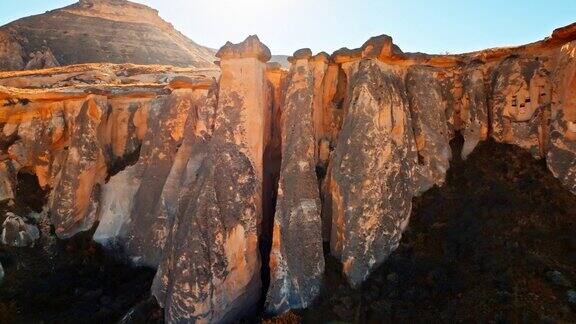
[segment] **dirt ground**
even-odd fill
[[[327,256],[327,270],[323,292],[312,307],[277,318],[263,320],[272,323],[303,323],[338,322],[364,323],[477,322],[513,323],[524,322],[563,323],[576,322],[576,305],[569,302],[568,291],[576,291],[576,198],[560,185],[547,169],[543,161],[536,161],[520,148],[486,141],[465,162],[455,157],[444,187],[433,189],[415,199],[411,222],[399,248],[384,265],[380,267],[360,289],[352,290],[341,275],[341,266],[333,259]],[[162,323],[162,311],[149,298],[148,291],[154,272],[143,268],[133,268],[109,256],[98,245],[91,243],[87,234],[63,243],[44,236],[34,248],[13,249],[0,246],[0,262],[5,266],[6,276],[0,290],[0,323],[114,323],[136,303],[144,316],[134,318],[133,323]],[[20,194],[28,209],[38,209],[42,202],[42,194],[33,186]],[[452,142],[457,155],[462,143],[461,138]],[[263,318],[259,316],[243,322],[258,322]]]

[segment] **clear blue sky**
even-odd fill
[[[576,0],[490,0],[478,1],[456,0],[402,0],[198,0],[137,0],[159,10],[162,17],[174,24],[176,28],[200,44],[216,48],[228,41],[239,42],[249,34],[258,34],[261,40],[267,44],[275,54],[290,54],[301,47],[311,47],[315,52],[323,50],[331,52],[341,47],[358,47],[371,36],[388,33],[404,51],[419,51],[431,53],[458,53],[499,46],[516,45],[538,40],[549,35],[553,29],[576,21]],[[24,16],[41,13],[47,10],[71,4],[75,0],[0,0],[0,25]]]

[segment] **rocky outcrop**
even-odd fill
[[[25,67],[26,70],[30,70],[48,68],[60,66],[59,62],[54,56],[52,52],[49,48],[42,48],[42,49],[33,53],[29,54],[30,59]]]
[[[366,279],[372,269],[382,263],[385,259],[396,247],[407,224],[411,209],[411,200],[414,190],[413,178],[416,174],[417,152],[411,127],[412,123],[405,89],[400,72],[373,59],[366,59],[351,65],[348,70],[351,92],[348,113],[339,136],[331,163],[330,190],[332,205],[332,220],[331,253],[343,262],[343,270],[352,285],[356,286]]]
[[[174,209],[176,204],[175,197],[163,192],[172,184],[167,181],[175,162],[179,146],[183,144],[185,126],[194,127],[189,124],[198,111],[198,105],[203,104],[206,97],[206,90],[203,85],[190,84],[189,88],[174,89],[171,94],[158,97],[142,110],[146,116],[138,117],[146,120],[146,134],[142,139],[137,163],[127,168],[111,178],[110,182],[103,187],[104,195],[101,200],[102,204],[99,217],[101,223],[95,234],[95,240],[105,244],[120,244],[125,252],[137,263],[155,267],[159,265],[160,253],[168,234],[167,223],[171,221],[172,215],[165,214],[159,209]],[[144,229],[155,229],[150,231]]]
[[[172,25],[161,19],[157,11],[143,5],[124,0],[82,0],[75,4],[38,15],[21,19],[0,27],[0,70],[22,70],[83,63],[104,63],[164,64],[177,66],[204,67],[213,67],[214,50],[198,45],[174,29]]]
[[[106,108],[106,97],[90,95],[81,104],[78,115],[74,117],[70,129],[70,144],[61,155],[62,159],[59,170],[55,171],[54,189],[52,193],[50,207],[52,222],[55,226],[56,233],[63,238],[67,238],[79,232],[89,230],[96,220],[96,215],[99,191],[98,185],[102,184],[106,176],[106,165],[102,148],[99,144],[97,132]]]
[[[10,212],[8,212],[2,226],[1,240],[3,244],[16,247],[24,247],[33,245],[35,241],[40,237],[40,233],[37,227],[31,224],[27,223],[25,219]],[[2,276],[0,274],[0,282]]]
[[[220,70],[104,64],[90,64],[41,70],[0,73],[0,199],[13,199],[18,185],[18,172],[35,173],[41,186],[51,190],[50,217],[58,235],[65,238],[97,226],[94,239],[112,248],[119,247],[133,262],[159,268],[151,291],[164,309],[167,322],[223,322],[236,320],[256,309],[261,301],[271,314],[308,306],[322,287],[324,260],[322,241],[330,246],[330,253],[342,262],[344,274],[352,286],[357,287],[395,250],[409,221],[413,198],[432,187],[443,185],[452,157],[449,143],[459,131],[465,139],[462,157],[467,158],[479,142],[489,138],[521,147],[546,162],[550,170],[567,188],[576,193],[576,80],[576,27],[568,26],[542,41],[519,47],[496,49],[458,55],[432,55],[402,52],[386,34],[369,39],[360,49],[340,49],[332,55],[301,50],[293,54],[289,73],[276,64],[265,64],[271,58],[268,49],[254,36],[239,44],[226,44],[218,53]],[[122,20],[132,13],[107,12],[116,1],[100,2],[82,1],[84,15],[94,8]],[[264,297],[263,290],[270,269],[270,286]]]

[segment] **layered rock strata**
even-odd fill
[[[57,234],[64,239],[96,226],[95,239],[112,247],[118,247],[135,262],[159,268],[151,291],[164,308],[167,322],[227,322],[243,317],[265,300],[266,309],[273,314],[309,305],[320,290],[324,264],[321,242],[329,243],[330,253],[342,262],[344,274],[352,286],[358,286],[395,250],[409,221],[412,198],[436,185],[442,186],[452,158],[449,142],[459,131],[465,140],[462,156],[466,158],[486,138],[523,147],[536,158],[545,159],[549,169],[570,191],[576,192],[576,24],[559,29],[542,41],[518,47],[494,49],[459,55],[432,55],[402,52],[387,35],[371,38],[358,50],[341,49],[330,56],[301,49],[293,55],[289,72],[265,63],[271,58],[268,49],[254,36],[239,44],[226,44],[218,53],[220,70],[204,70],[118,65],[85,65],[28,72],[0,73],[1,134],[0,199],[13,199],[19,172],[35,173],[42,187],[51,188],[50,215]],[[261,274],[266,274],[269,249],[270,288],[263,297]]]
[[[214,50],[197,44],[176,30],[172,25],[161,19],[156,10],[140,4],[124,0],[82,0],[74,4],[34,16],[23,18],[0,27],[0,70],[16,70],[46,68],[63,65],[106,62],[111,63],[160,64],[195,67],[213,67]]]

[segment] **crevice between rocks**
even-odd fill
[[[261,277],[262,285],[261,298],[259,304],[260,312],[264,309],[266,297],[270,284],[270,268],[269,264],[272,245],[273,235],[274,219],[276,207],[282,156],[280,141],[280,135],[275,140],[271,140],[266,146],[264,153],[263,166],[262,207],[262,220],[259,246],[259,250],[261,257]]]

